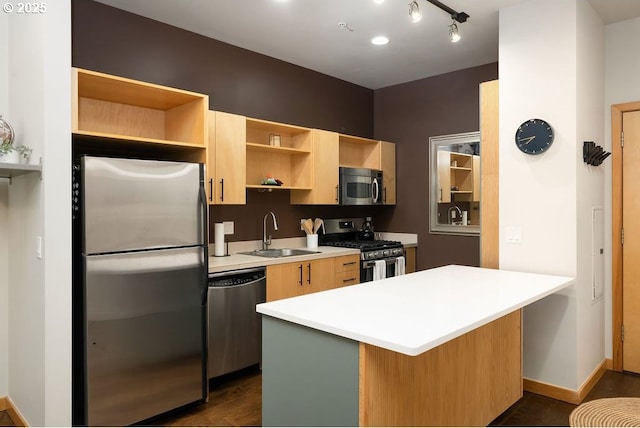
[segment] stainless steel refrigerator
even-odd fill
[[[84,156],[74,162],[73,191],[73,425],[98,425],[121,426],[135,423],[187,404],[208,399],[206,365],[207,241],[207,207],[204,186],[204,168],[202,164]]]

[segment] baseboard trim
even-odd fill
[[[3,411],[7,409],[7,397],[0,397],[0,411]]]
[[[577,391],[542,382],[524,378],[523,381],[523,390],[577,405],[581,403],[591,390],[604,374],[607,370],[607,367],[612,364],[611,360],[605,359],[600,363],[580,387]]]
[[[7,406],[6,410],[13,422],[16,427],[28,427],[28,424],[15,405],[9,397],[6,397]]]

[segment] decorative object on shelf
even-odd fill
[[[263,185],[274,186],[282,186],[283,182],[277,178],[273,178],[271,175],[267,175],[267,178],[261,180],[261,184]]]
[[[12,146],[15,136],[14,130],[8,122],[2,118],[2,115],[0,115],[0,145],[3,149],[7,146]]]
[[[280,135],[274,134],[270,134],[269,139],[270,146],[279,147],[281,146],[281,140]]]
[[[32,151],[30,147],[23,145],[14,146],[13,144],[15,140],[15,132],[9,123],[0,116],[0,162],[7,163],[29,163],[29,161]]]
[[[583,145],[583,161],[590,165],[597,166],[601,164],[611,153],[606,151],[600,146],[596,145],[593,141],[585,141]]]
[[[540,154],[548,150],[554,140],[554,133],[550,124],[544,120],[540,119],[529,119],[520,125],[515,134],[515,145],[524,153],[534,155]]]

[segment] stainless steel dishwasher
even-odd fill
[[[265,268],[258,268],[238,270],[209,274],[208,289],[208,377],[212,378],[260,363],[261,359],[261,318],[255,308],[257,304],[265,302],[266,298],[266,285]]]

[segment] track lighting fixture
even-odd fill
[[[449,14],[453,21],[451,25],[449,25],[449,39],[454,43],[460,40],[461,38],[458,27],[456,23],[465,23],[470,16],[464,12],[458,12],[437,0],[425,0]],[[409,14],[413,23],[420,21],[422,17],[417,0],[413,0],[409,5]]]
[[[457,24],[455,22],[451,22],[453,23],[449,26],[449,37],[451,42],[454,43],[458,42],[461,38],[458,28]]]
[[[409,5],[409,14],[412,22],[415,23],[419,22],[422,18],[422,14],[419,8],[417,1],[413,0]]]

